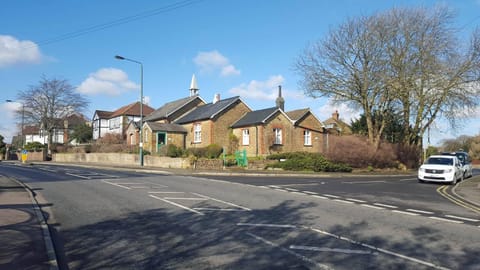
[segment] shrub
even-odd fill
[[[209,158],[213,159],[217,158],[222,154],[223,150],[224,149],[220,146],[216,144],[211,144],[206,147],[206,153],[205,153],[207,158]]]
[[[30,142],[28,143],[24,146],[25,150],[32,151],[38,151],[44,148],[45,146],[45,145],[39,142]]]
[[[338,163],[333,163],[324,158],[321,154],[317,153],[299,152],[292,152],[288,153],[280,153],[274,154],[267,156],[267,159],[272,160],[278,160],[285,159],[285,161],[280,161],[276,163],[266,166],[268,167],[281,168],[285,170],[300,171],[304,170],[308,170],[318,172],[322,171],[327,172],[351,172],[352,168],[346,164]]]
[[[183,156],[183,149],[173,144],[168,144],[167,147],[167,153],[166,155],[170,157],[179,157]]]

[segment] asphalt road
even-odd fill
[[[60,264],[65,269],[324,269],[479,269],[480,215],[450,202],[439,194],[440,185],[420,184],[408,177],[338,177],[324,178],[270,177],[184,176],[57,166],[18,166],[11,163],[0,163],[1,173],[24,182],[34,189],[44,203],[43,210],[48,211]]]

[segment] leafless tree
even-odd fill
[[[449,120],[454,128],[460,118],[467,115],[478,105],[480,58],[480,31],[474,32],[470,43],[464,45],[454,35],[458,32],[451,26],[454,18],[452,11],[440,6],[431,10],[423,8],[412,8],[394,9],[369,16],[350,19],[331,31],[326,38],[307,47],[295,62],[295,68],[302,78],[300,83],[306,94],[312,97],[330,97],[334,102],[346,103],[361,110],[366,117],[369,141],[378,147],[386,125],[387,114],[393,111],[403,119],[405,144],[419,144],[424,133],[437,117],[443,117]],[[378,115],[381,121],[372,121],[374,115]]]
[[[86,109],[89,103],[81,94],[75,92],[75,88],[66,80],[53,78],[49,79],[43,76],[37,85],[30,86],[28,90],[20,91],[17,98],[22,101],[25,109],[24,113],[25,123],[39,125],[42,129],[47,131],[48,135],[48,144],[50,149],[52,143],[54,130],[63,127],[59,127],[59,120],[68,115],[74,112],[81,112]],[[22,113],[20,110],[16,113]]]

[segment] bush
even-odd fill
[[[184,152],[182,148],[175,146],[177,145],[172,144],[168,144],[167,147],[167,151],[166,155],[173,158],[174,157],[179,157],[183,156]]]
[[[211,144],[206,147],[190,148],[187,151],[188,154],[192,155],[197,158],[206,158],[213,159],[217,158],[222,154],[223,150],[224,149],[220,146],[215,144]]]
[[[25,150],[32,151],[38,151],[46,147],[45,146],[45,145],[39,142],[30,142],[28,143],[24,146]]]
[[[267,156],[267,159],[272,160],[280,160],[285,159],[285,161],[280,161],[267,167],[281,168],[285,170],[298,171],[308,170],[316,172],[324,171],[325,172],[351,172],[352,168],[346,164],[338,163],[333,163],[324,158],[321,154],[316,153],[300,152],[292,152],[288,153],[280,153]]]

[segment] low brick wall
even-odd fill
[[[198,159],[195,163],[195,169],[215,170],[222,170],[223,168],[223,160],[217,159]]]
[[[138,165],[140,162],[139,155],[135,154],[113,153],[57,153],[52,155],[52,161],[62,163],[88,163],[109,164],[117,166],[127,166]],[[162,157],[146,155],[144,158],[144,166],[148,167],[171,168],[190,168],[190,161],[186,158],[178,158]]]

